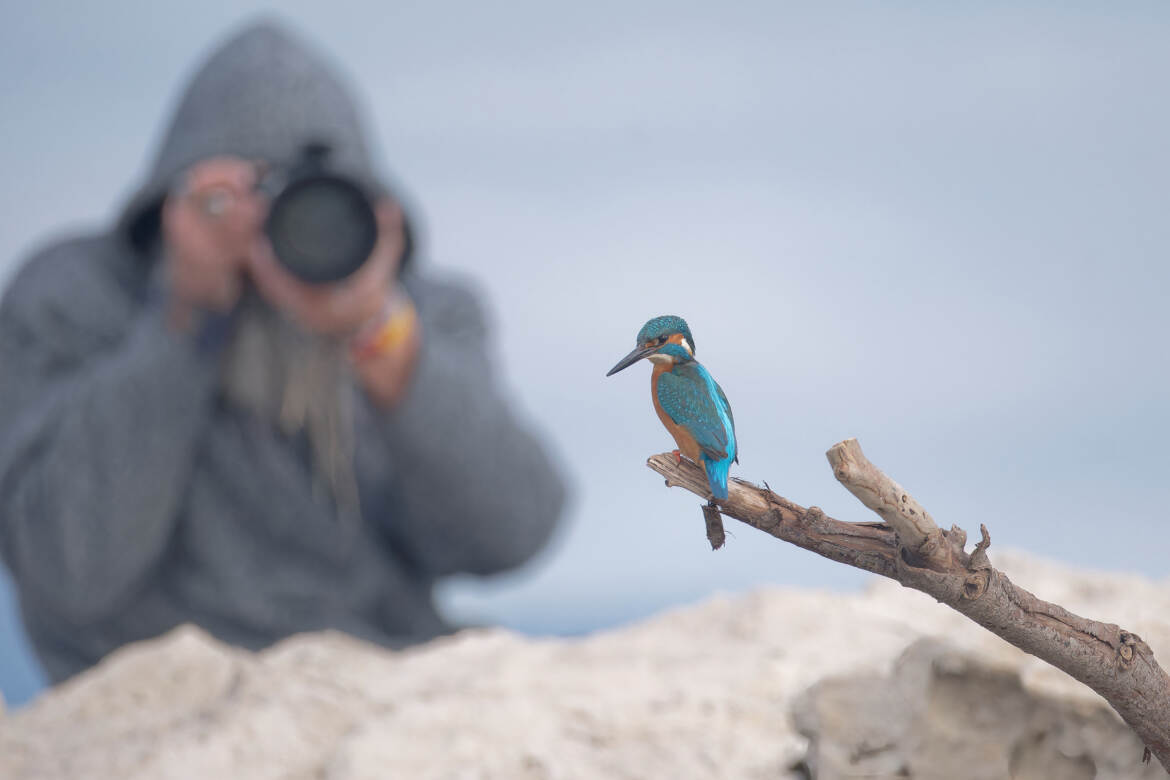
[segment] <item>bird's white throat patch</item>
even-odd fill
[[[652,353],[647,357],[651,362],[665,364],[673,363],[673,359],[668,355],[656,353]]]

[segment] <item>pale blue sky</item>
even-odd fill
[[[474,276],[488,292],[501,339],[498,359],[531,418],[553,437],[576,484],[571,523],[552,551],[522,574],[491,585],[457,584],[444,595],[459,613],[531,630],[580,631],[763,582],[824,587],[856,587],[861,575],[738,526],[719,554],[706,549],[697,499],[672,491],[642,465],[648,454],[673,447],[651,410],[645,369],[603,378],[650,315],[681,313],[695,332],[699,356],[723,385],[735,409],[743,453],[737,473],[844,519],[872,519],[834,482],[822,452],[839,439],[857,435],[872,459],[912,491],[941,523],[991,527],[994,545],[1019,547],[1078,564],[1166,575],[1170,370],[1167,366],[1170,139],[1170,7],[1164,3],[720,3],[287,3],[282,15],[333,54],[363,93],[381,154],[421,207],[431,263]],[[24,253],[59,229],[102,226],[140,173],[181,79],[209,44],[265,4],[109,2],[79,10],[71,2],[11,6],[0,29],[0,171],[0,281]],[[12,653],[17,623],[0,618],[0,691],[18,701],[32,690],[26,664]]]

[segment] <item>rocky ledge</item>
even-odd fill
[[[256,655],[226,646],[191,626],[121,650],[90,671],[0,718],[0,778],[330,778],[845,778],[1165,778],[1157,762],[1142,765],[1142,744],[1095,694],[1046,664],[1025,655],[929,598],[882,580],[860,592],[845,594],[797,589],[766,589],[741,597],[717,598],[633,625],[577,639],[531,639],[500,630],[472,630],[409,651],[391,652],[333,633],[296,636]],[[1073,570],[1017,554],[1000,553],[994,561],[1018,583],[1081,614],[1124,624],[1157,650],[1170,646],[1170,587],[1141,578]]]

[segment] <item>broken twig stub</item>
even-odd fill
[[[702,509],[705,521],[707,538],[713,551],[720,549],[725,544],[725,530],[723,526],[721,514],[717,506],[713,503],[703,504]]]

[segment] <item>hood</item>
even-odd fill
[[[159,234],[161,203],[187,167],[212,156],[231,155],[278,164],[292,162],[307,143],[322,142],[331,146],[330,168],[356,180],[374,195],[390,194],[390,188],[377,176],[355,102],[341,78],[321,56],[278,23],[266,20],[246,27],[215,49],[187,83],[145,180],[122,213],[117,227],[136,250],[147,251]],[[408,226],[404,268],[411,253],[411,232]]]

